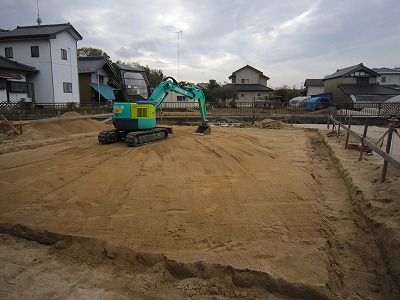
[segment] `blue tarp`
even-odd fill
[[[115,96],[113,90],[113,88],[107,85],[100,84],[100,85],[96,83],[89,83],[91,87],[101,94],[106,100],[115,100]]]
[[[329,99],[322,97],[314,97],[310,99],[309,99],[308,103],[307,101],[306,109],[312,111],[314,111],[318,109],[327,108],[331,106],[331,102]]]

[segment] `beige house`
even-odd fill
[[[237,90],[239,95],[238,102],[247,102],[252,103],[255,101],[269,100],[271,93],[273,90],[267,86],[270,78],[266,76],[260,71],[248,65],[247,65],[233,72],[229,78],[231,82],[229,86],[233,87]]]
[[[380,74],[360,63],[360,64],[337,70],[336,72],[328,76],[323,79],[324,85],[324,90],[325,94],[330,94],[331,101],[335,104],[340,103],[349,103],[369,101],[382,102],[393,96],[398,95],[400,91],[395,89],[383,86],[377,83],[377,79],[380,75]]]

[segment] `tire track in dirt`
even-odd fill
[[[329,272],[329,283],[334,299],[347,299],[351,298],[372,299],[396,299],[397,289],[388,274],[379,250],[375,244],[373,235],[362,216],[357,213],[357,209],[353,205],[345,183],[342,179],[335,166],[321,135],[315,131],[307,131],[310,150],[310,171],[318,186],[328,187],[321,192],[320,203],[320,211],[326,224],[324,232],[328,241],[326,248],[329,258],[327,265]]]

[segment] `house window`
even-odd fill
[[[10,86],[10,92],[19,92],[23,93],[27,92],[28,88],[28,86],[26,82],[17,82],[11,81],[9,82]]]
[[[72,93],[72,83],[67,82],[63,82],[63,92],[66,93]]]
[[[106,82],[105,77],[105,76],[98,75],[98,83],[100,84],[104,84]]]
[[[6,89],[7,85],[7,80],[5,79],[0,78],[0,91],[2,89]]]
[[[367,77],[357,77],[357,82],[355,83],[360,84],[369,84],[369,78]]]
[[[5,50],[5,57],[8,58],[13,58],[13,48],[11,47],[6,47]]]
[[[31,46],[31,57],[39,57],[39,46]]]
[[[240,95],[241,98],[244,98],[245,96],[244,92],[243,94],[242,92]]]
[[[186,101],[186,97],[184,96],[177,96],[177,101]]]
[[[67,50],[65,49],[61,49],[61,59],[66,60],[67,60]]]
[[[386,76],[382,76],[381,79],[381,83],[386,83]]]
[[[241,79],[241,83],[248,83],[251,81],[248,79]]]

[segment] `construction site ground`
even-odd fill
[[[373,153],[358,161],[358,152],[344,149],[344,132],[337,138],[325,127],[312,129],[278,123],[263,122],[243,127],[213,127],[210,135],[201,136],[192,134],[196,127],[177,126],[167,140],[134,148],[127,147],[123,141],[104,146],[97,141],[98,131],[111,126],[89,119],[25,125],[21,136],[3,134],[0,144],[0,299],[399,299],[400,265],[399,251],[400,203],[400,172],[390,166],[386,181],[381,184],[382,160]]]

